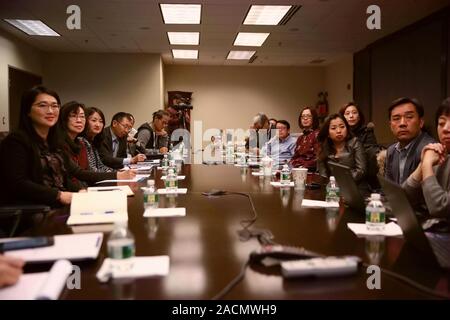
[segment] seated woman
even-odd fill
[[[87,119],[85,128],[82,134],[82,140],[86,148],[87,158],[89,170],[99,172],[111,172],[115,170],[105,165],[101,160],[98,150],[103,140],[103,133],[104,129],[105,119],[103,112],[99,109],[94,107],[90,107],[85,110],[86,119]],[[117,176],[121,175],[120,171]]]
[[[435,120],[438,136],[440,143],[432,143],[424,147],[421,156],[421,161],[419,165],[416,169],[402,185],[413,205],[426,204],[429,214],[435,217],[450,218],[450,157],[449,153],[450,149],[450,98],[446,98],[437,110]]]
[[[308,168],[308,171],[315,172],[317,168],[317,157],[319,150],[318,133],[319,120],[315,110],[309,107],[306,107],[301,110],[298,121],[299,127],[303,130],[302,135],[297,138],[296,147],[294,155],[290,162],[292,167],[303,167]]]
[[[83,170],[70,160],[62,150],[57,133],[56,126],[60,112],[60,100],[58,94],[42,86],[38,86],[26,91],[22,98],[18,130],[8,135],[1,144],[0,151],[0,178],[2,182],[0,191],[1,202],[5,204],[16,204],[23,203],[44,204],[52,206],[70,204],[72,199],[72,193],[80,190],[80,186],[72,183],[72,177],[91,183],[107,179],[113,179],[117,177],[116,173],[99,173]]]
[[[366,185],[365,177],[366,173],[366,159],[364,149],[360,141],[352,135],[349,126],[343,115],[337,114],[331,114],[326,120],[318,135],[319,142],[321,143],[321,150],[318,157],[318,167],[320,175],[329,177],[331,173],[328,163],[330,161],[336,162],[347,166],[351,168],[352,177],[360,187]]]
[[[58,121],[58,133],[62,140],[62,145],[63,149],[71,160],[83,170],[89,170],[86,149],[85,145],[79,136],[84,130],[86,121],[85,114],[85,108],[83,104],[75,101],[72,101],[65,104],[61,107],[60,114]],[[87,185],[73,177],[72,179],[74,183],[80,184],[81,187],[86,187]]]
[[[363,113],[357,104],[352,101],[340,109],[339,113],[346,119],[350,127],[352,134],[359,139],[363,146],[366,154],[367,164],[367,179],[370,185],[374,189],[379,189],[380,187],[376,176],[378,172],[377,159],[377,155],[381,148],[378,144],[375,136],[373,123],[365,124],[365,118]]]

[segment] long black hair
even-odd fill
[[[318,139],[321,144],[321,150],[319,154],[319,160],[323,161],[327,158],[330,153],[335,153],[336,151],[333,142],[329,136],[329,129],[331,121],[338,118],[342,120],[346,127],[347,131],[347,135],[345,141],[350,140],[353,136],[349,125],[345,118],[342,114],[336,113],[327,117],[318,135]]]
[[[97,113],[99,114],[103,122],[103,127],[101,132],[94,137],[93,141],[89,141],[97,148],[99,148],[104,138],[104,129],[106,124],[105,119],[103,112],[99,109],[95,107],[90,107],[85,109],[86,123],[84,131],[82,132],[82,136],[89,140],[88,136],[89,126],[89,118],[92,114]]]
[[[35,130],[30,116],[29,115],[31,111],[32,106],[35,102],[38,95],[41,94],[46,94],[54,97],[59,105],[61,104],[59,96],[56,92],[47,88],[43,86],[35,86],[28,90],[22,95],[18,131],[25,133],[31,140],[38,141],[42,140],[38,135]],[[47,138],[47,143],[50,150],[54,151],[59,148],[60,144],[58,138],[58,133],[57,126],[55,125],[49,129],[49,132]]]

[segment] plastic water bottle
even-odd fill
[[[108,239],[107,244],[107,249],[109,258],[111,258],[112,266],[113,270],[122,271],[126,271],[131,269],[133,265],[132,259],[135,255],[135,241],[134,237],[127,227],[127,221],[121,221],[115,223],[115,227]]]
[[[178,188],[178,181],[177,176],[172,168],[169,168],[165,183],[166,188],[167,192],[176,192]]]
[[[148,181],[147,179],[147,188],[144,189],[144,208],[154,208],[158,206],[159,198],[158,194],[156,191],[155,186],[155,182],[153,179],[149,179]]]
[[[286,164],[284,164],[282,170],[281,169],[280,179],[280,183],[283,185],[289,185],[291,181],[290,174],[291,176],[291,173],[288,165]]]
[[[178,174],[177,169],[176,161],[173,159],[171,160],[169,160],[169,169],[173,169],[173,170],[176,175]]]
[[[339,203],[340,197],[339,191],[340,191],[334,176],[330,176],[329,182],[326,187],[326,202],[335,202]]]
[[[375,230],[379,231],[384,230],[385,226],[385,208],[383,204],[380,199],[381,199],[380,194],[372,193],[370,200],[366,208],[366,225],[368,230]]]
[[[166,155],[165,153],[161,162],[161,167],[164,168],[168,167],[169,165],[169,161],[167,153]]]

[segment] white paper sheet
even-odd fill
[[[337,202],[330,202],[314,200],[307,199],[303,199],[301,205],[302,207],[317,208],[337,208],[339,207],[339,203]]]
[[[275,187],[293,187],[295,186],[294,182],[291,181],[289,184],[281,184],[281,182],[270,182],[271,185]]]
[[[98,255],[103,239],[103,233],[89,233],[85,234],[80,234],[58,235],[54,236],[54,245],[52,246],[39,248],[19,250],[5,252],[5,255],[17,257],[29,262],[45,262],[54,261],[62,259],[66,259],[72,261],[87,259],[96,259]]]
[[[118,186],[112,186],[92,187],[88,187],[87,190],[89,192],[94,192],[113,191],[122,191],[126,193],[128,197],[129,196],[133,196],[134,194],[130,187],[127,185],[122,185]]]
[[[187,188],[178,188],[176,192],[172,191],[167,191],[167,189],[159,189],[157,190],[158,194],[186,194],[187,192]]]
[[[403,235],[401,228],[400,228],[396,223],[392,222],[386,224],[384,230],[382,231],[368,230],[366,225],[363,222],[362,224],[356,223],[349,223],[348,222],[347,227],[358,236],[366,236],[366,235],[370,236],[374,235],[391,236],[399,236]]]
[[[122,270],[114,269],[112,265],[112,259],[108,258],[105,259],[101,267],[97,273],[97,277],[100,281],[105,275],[110,276],[115,279],[134,278],[146,277],[153,276],[164,276],[168,275],[169,271],[169,265],[170,261],[169,256],[152,256],[150,257],[135,257],[131,258],[132,267],[128,270]]]
[[[103,180],[96,183],[96,184],[109,183],[114,183],[118,182],[131,183],[139,182],[149,177],[151,175],[149,174],[136,174],[135,178],[131,179],[127,179],[119,180],[115,179],[109,180]]]
[[[186,177],[183,175],[178,175],[177,178],[177,180],[184,180]],[[161,180],[165,180],[167,179],[167,175],[166,177],[165,175],[161,177]]]
[[[144,213],[144,217],[182,217],[186,215],[186,209],[184,208],[147,208]]]

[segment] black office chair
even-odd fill
[[[13,237],[18,229],[21,222],[26,218],[30,217],[37,214],[48,214],[51,210],[50,206],[40,205],[19,205],[17,206],[0,206],[0,237]]]

